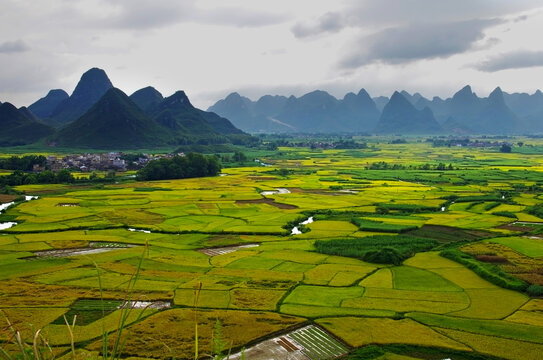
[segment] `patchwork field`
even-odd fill
[[[95,357],[104,355],[105,334],[111,351],[118,337],[124,345],[118,355],[124,358],[193,358],[196,346],[201,357],[250,349],[281,349],[283,355],[298,352],[301,359],[358,358],[357,351],[376,348],[391,359],[461,358],[536,359],[543,351],[543,290],[543,256],[543,220],[537,216],[537,207],[543,203],[543,156],[502,152],[483,148],[434,148],[428,143],[411,139],[407,144],[371,143],[366,150],[311,150],[307,148],[282,148],[259,158],[270,166],[227,168],[221,177],[145,182],[128,181],[97,186],[49,185],[22,185],[14,190],[40,198],[17,203],[0,214],[0,223],[17,223],[0,231],[0,312],[13,326],[0,327],[0,345],[7,354],[18,354],[17,333],[30,352],[36,329],[48,343],[56,357],[71,357],[71,338],[65,320],[76,323],[72,330],[74,345],[80,356]],[[384,162],[398,167],[376,170],[370,164]],[[439,162],[452,163],[452,170],[435,170]],[[1,195],[3,204],[15,200],[14,195]],[[130,300],[142,306],[122,306]],[[295,225],[300,233],[292,234]]]

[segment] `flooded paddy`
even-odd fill
[[[96,254],[115,250],[135,247],[138,245],[119,243],[110,243],[90,242],[88,247],[80,248],[64,249],[50,250],[35,252],[35,258],[57,258],[70,257],[74,256]]]
[[[256,360],[280,359],[289,360],[305,360],[330,359],[338,357],[347,353],[348,349],[340,343],[324,330],[314,325],[310,325],[262,342],[244,351],[244,357],[249,359]],[[241,359],[241,353],[237,353],[229,357],[234,360]]]
[[[257,247],[260,245],[258,244],[245,244],[247,245],[230,246],[226,247],[212,248],[202,249],[198,249],[199,252],[212,257],[229,253],[234,252],[241,249]]]

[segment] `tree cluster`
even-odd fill
[[[68,169],[63,169],[56,173],[51,172],[50,170],[46,170],[39,173],[27,173],[20,170],[15,171],[9,175],[0,177],[0,187],[9,186],[15,186],[29,184],[43,184],[66,183],[73,183],[75,179]]]
[[[399,164],[390,164],[381,160],[380,162],[371,163],[370,165],[365,167],[368,170],[438,170],[442,171],[449,170],[454,170],[452,164],[446,165],[444,163],[440,163],[436,165],[433,165],[426,163],[422,165],[411,165],[407,166]]]
[[[189,153],[185,156],[175,156],[172,158],[163,158],[151,161],[143,168],[137,172],[137,180],[154,180],[173,179],[190,178],[211,176],[215,176],[219,174],[221,170],[221,165],[217,156],[206,156],[195,153]]]
[[[0,158],[0,168],[2,169],[11,170],[32,171],[34,165],[38,165],[44,167],[47,161],[45,157],[41,155],[26,155],[21,157],[13,156],[6,158]]]

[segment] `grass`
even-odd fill
[[[432,272],[407,266],[403,266],[401,267],[396,267],[392,268],[395,289],[408,290],[420,290],[444,292],[453,291],[461,291],[463,289],[448,280]]]
[[[528,297],[515,291],[498,288],[492,289],[467,289],[465,290],[470,299],[470,306],[464,310],[459,311],[451,314],[457,316],[479,319],[499,319],[504,318],[511,314],[517,309],[527,302]],[[492,304],[491,308],[488,304]]]
[[[350,346],[357,347],[373,344],[408,344],[448,348],[458,350],[470,350],[466,346],[461,343],[450,339],[427,327],[409,319],[398,320],[371,318],[347,317],[341,317],[337,318],[325,318],[315,321],[333,334],[345,340]],[[364,328],[364,332],[359,330]]]
[[[476,351],[485,354],[513,360],[518,359],[535,360],[540,359],[541,353],[543,350],[543,345],[531,343],[532,342],[519,341],[484,335],[477,334],[455,330],[447,329],[438,329],[439,332],[452,339],[463,343],[472,348]]]
[[[501,244],[506,246],[520,253],[533,258],[539,257],[543,257],[543,241],[537,239],[533,239],[525,237],[507,237],[505,238],[493,238],[487,241]]]
[[[141,357],[162,357],[191,358],[194,354],[194,330],[193,313],[191,309],[171,309],[153,315],[130,327],[130,335],[126,342],[125,349],[130,349],[130,355]],[[303,322],[301,318],[266,312],[255,312],[228,310],[214,310],[198,309],[198,345],[200,354],[210,353],[211,347],[212,332],[218,318],[222,326],[222,337],[230,341],[234,349],[265,335],[285,329]],[[92,350],[98,350],[102,346],[98,341],[88,347]]]
[[[294,289],[283,302],[284,303],[329,307],[339,307],[345,299],[361,297],[365,289],[359,287],[347,287],[343,288],[337,287],[332,288],[328,287],[300,285]]]
[[[408,225],[392,224],[386,223],[370,220],[359,218],[353,217],[351,221],[362,231],[369,231],[391,233],[402,233],[411,230],[417,229],[417,226]]]

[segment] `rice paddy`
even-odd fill
[[[0,230],[0,310],[31,344],[32,328],[40,330],[60,356],[68,355],[70,342],[64,319],[76,320],[74,331],[75,347],[91,356],[100,356],[104,332],[114,337],[128,295],[132,305],[125,324],[123,357],[193,359],[197,324],[200,354],[212,352],[218,318],[222,330],[223,354],[247,348],[247,357],[253,347],[306,359],[328,359],[343,355],[356,348],[377,345],[388,351],[397,345],[439,348],[442,354],[479,354],[507,359],[535,359],[543,348],[543,301],[520,290],[508,290],[458,262],[439,256],[442,250],[453,249],[496,276],[513,276],[529,285],[543,285],[542,220],[529,212],[530,207],[541,203],[541,155],[503,154],[486,149],[432,148],[430,144],[411,140],[408,144],[375,143],[365,150],[312,150],[304,148],[283,148],[260,158],[271,167],[227,168],[228,176],[208,178],[111,184],[96,188],[61,185],[22,185],[15,190],[41,197],[9,207],[0,216],[16,225]],[[368,164],[381,161],[408,166],[442,161],[445,155],[454,170],[368,170]],[[364,254],[388,248],[403,254],[399,262],[383,261],[383,257],[343,251],[320,252],[315,243],[364,248]],[[1,328],[0,339],[3,349],[12,349],[11,331]],[[315,221],[300,225],[299,232],[293,235],[289,224],[299,224],[310,217]],[[406,350],[389,356],[418,358],[417,353]],[[13,201],[13,197],[1,197],[3,203]],[[517,220],[536,224],[517,224]],[[517,218],[501,215],[510,212]]]

